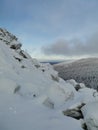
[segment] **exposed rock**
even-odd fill
[[[21,87],[19,86],[17,86],[14,90],[14,94],[18,92],[19,91]]]
[[[19,53],[23,58],[27,58],[27,56],[23,53],[25,52],[21,50]]]
[[[78,83],[75,87],[75,88],[78,92],[79,89],[81,89],[80,83],[79,85]]]
[[[70,117],[80,120],[79,119],[83,118],[83,116],[80,110],[72,109],[64,111],[63,110],[63,114],[67,116],[71,116]]]
[[[72,84],[76,90],[77,91],[80,89],[87,87],[83,84],[85,83],[78,83],[73,79],[69,79],[71,80],[66,80],[66,82]]]
[[[9,47],[16,50],[21,49],[22,44],[13,44]]]
[[[33,94],[33,97],[36,97],[36,94]]]
[[[86,123],[84,123],[83,122],[82,127],[84,130],[88,130]]]
[[[7,40],[5,41],[10,42],[14,40],[17,41],[18,39],[16,36],[10,33],[5,29],[0,28],[0,37],[2,37],[3,42],[7,37]]]
[[[81,90],[79,89],[85,88],[85,85],[82,83],[77,83],[75,87],[76,91]]]
[[[23,64],[21,67],[22,68],[26,68]]]
[[[45,72],[45,69],[42,69],[42,72]]]
[[[36,64],[35,67],[38,68],[41,66],[38,64]]]
[[[97,92],[93,92],[93,97],[98,97],[98,92],[96,91]]]
[[[83,113],[82,115],[81,109],[85,104],[83,102],[82,104],[76,107],[76,108],[65,110],[67,111],[63,111],[63,114],[67,116],[69,116],[78,120],[83,118]]]
[[[14,58],[20,62],[23,60],[19,58],[14,56]]]

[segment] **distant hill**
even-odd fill
[[[45,61],[40,63],[48,63],[52,65],[60,63],[62,61]]]
[[[59,76],[63,78],[65,80],[71,79],[75,79],[77,82],[81,82],[85,83],[86,86],[90,88],[94,88],[98,90],[98,58],[85,58],[87,59],[83,59],[68,63],[64,62],[59,64],[54,65],[55,71],[56,69],[59,73]]]
[[[63,64],[68,63],[69,63],[73,61],[74,60],[48,60],[46,61],[41,61],[41,63],[48,63],[52,65],[56,64],[60,64],[65,63]]]

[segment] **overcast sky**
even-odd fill
[[[0,0],[0,27],[5,28],[9,31],[16,35],[23,44],[23,48],[29,52],[32,56],[33,57],[40,59],[64,59],[84,57],[91,56],[98,56],[98,0]]]

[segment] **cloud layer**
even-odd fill
[[[89,41],[83,42],[82,41],[77,39],[69,40],[69,41],[61,39],[51,45],[50,46],[51,41],[54,41],[54,39],[59,39],[59,37],[65,37],[65,35],[67,39],[76,37],[85,37],[85,35],[89,36],[92,33],[98,30],[98,0],[1,0],[0,3],[0,26],[7,29],[18,37],[19,37],[22,43],[24,43],[24,48],[30,52],[30,54],[35,54],[35,53],[32,48],[37,48],[36,52],[41,56],[39,57],[43,57],[43,55],[40,51],[40,47],[45,45],[47,42],[49,46],[43,47],[42,51],[46,54],[52,57],[52,55],[56,55],[60,56],[61,55],[67,56],[92,54],[97,53],[97,45],[96,41],[93,46],[93,42]],[[89,45],[89,50],[88,48]],[[56,58],[55,56],[53,57]]]
[[[42,50],[45,55],[60,55],[69,57],[72,56],[70,57],[79,56],[98,56],[98,33],[96,33],[91,36],[91,37],[84,41],[78,39],[74,39],[67,41],[69,40],[65,40],[63,39],[59,40],[56,42],[50,45],[42,47]]]

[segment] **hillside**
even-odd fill
[[[73,79],[77,81],[77,82],[81,82],[85,84],[86,86],[90,88],[94,88],[98,90],[98,58],[86,58],[88,59],[83,59],[79,60],[69,63],[65,64],[67,63],[63,63],[54,65],[55,71],[56,69],[59,73],[59,76],[63,78],[64,80]]]
[[[96,118],[93,113],[92,125],[89,123],[92,116],[88,113],[85,117],[85,113],[88,109],[91,113],[95,109],[91,106],[94,104],[98,105],[98,95],[97,91],[92,89],[86,88],[84,84],[80,84],[74,81],[75,80],[70,80],[66,82],[58,76],[58,72],[56,72],[50,64],[45,64],[39,63],[36,59],[32,59],[26,52],[21,49],[22,45],[18,40],[18,38],[4,29],[0,29],[0,130],[82,130],[87,127],[91,129],[94,128],[98,128],[98,123],[93,122]],[[98,110],[95,114],[98,115]],[[90,105],[92,109],[88,108]],[[97,129],[92,129],[95,130]]]

